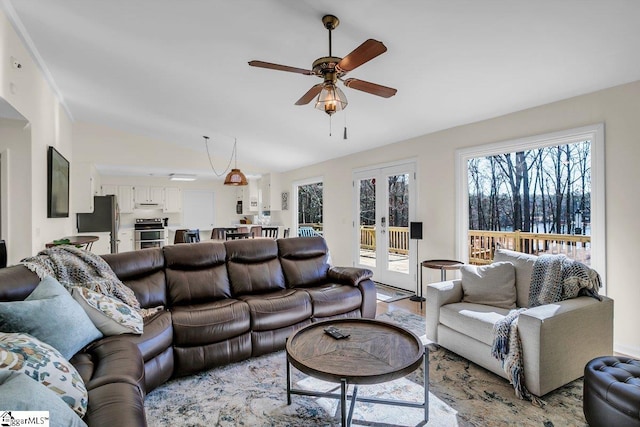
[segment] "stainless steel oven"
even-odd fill
[[[162,219],[158,218],[152,219],[136,219],[136,222],[134,226],[134,243],[135,249],[156,248],[163,247],[167,236],[165,227],[164,227]]]

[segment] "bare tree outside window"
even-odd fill
[[[323,226],[323,183],[320,182],[298,186],[298,222],[299,226],[306,226],[313,227],[317,232],[322,232]]]
[[[591,141],[581,141],[574,143],[469,159],[468,166],[470,255],[472,261],[477,257],[480,264],[488,260],[484,254],[492,253],[496,242],[505,241],[506,246],[525,252],[534,253],[562,252],[589,262],[591,202]],[[574,236],[582,237],[540,237],[539,234]],[[519,233],[511,236],[505,233]],[[504,232],[499,234],[485,232]],[[578,255],[576,249],[582,249]]]

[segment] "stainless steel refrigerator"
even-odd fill
[[[116,197],[115,195],[109,195],[105,196],[94,196],[94,213],[77,213],[77,224],[78,232],[110,232],[110,253],[118,253],[118,232],[120,219],[120,215]]]

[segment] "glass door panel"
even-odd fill
[[[415,289],[416,264],[411,262],[411,243],[409,239],[409,222],[413,215],[415,199],[414,194],[414,164],[404,164],[396,166],[373,169],[354,174],[354,185],[356,192],[356,216],[354,222],[356,226],[354,243],[355,257],[358,266],[373,270],[376,281],[408,290]]]
[[[359,256],[359,261],[360,265],[371,267],[375,268],[377,255],[376,246],[376,178],[364,178],[358,180],[359,206],[359,243],[360,247]]]
[[[387,244],[386,251],[388,269],[401,274],[409,274],[409,177],[408,173],[396,174],[387,176],[388,189],[387,194],[387,219],[383,218],[387,223],[386,231],[387,235],[386,244]]]

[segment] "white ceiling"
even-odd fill
[[[640,1],[634,0],[348,0],[232,0],[3,0],[3,5],[13,23],[24,26],[23,37],[52,78],[63,101],[75,121],[96,123],[204,151],[202,135],[208,135],[231,150],[233,137],[237,137],[239,161],[263,171],[284,171],[441,130],[640,79]],[[329,13],[339,17],[341,24],[333,33],[333,55],[343,57],[369,37],[383,42],[389,51],[348,74],[353,77],[397,88],[399,93],[389,100],[347,88],[343,89],[350,102],[345,112],[333,115],[333,136],[329,136],[329,117],[312,107],[293,105],[319,78],[251,67],[246,63],[254,59],[308,69],[316,58],[328,55],[328,37],[320,18]],[[348,127],[348,140],[342,140],[345,119]]]

